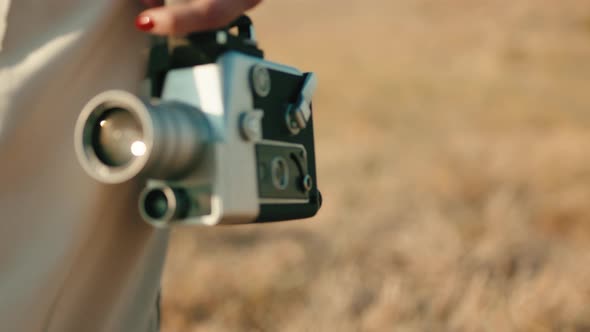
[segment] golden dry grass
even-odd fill
[[[321,85],[315,104],[320,183],[326,202],[318,217],[309,221],[239,227],[184,229],[174,235],[164,280],[163,316],[165,332],[195,331],[590,331],[590,2],[579,0],[470,1],[402,0],[320,0],[268,1],[254,13],[261,42],[270,59],[318,72]]]

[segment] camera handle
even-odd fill
[[[163,81],[167,72],[173,69],[192,67],[215,62],[219,56],[229,51],[234,51],[260,58],[264,58],[264,52],[259,48],[255,39],[255,32],[252,21],[249,17],[243,15],[225,27],[216,30],[193,33],[183,37],[153,37],[148,63],[147,76],[150,82],[150,96],[160,98],[163,86]],[[179,1],[168,1],[173,3]]]

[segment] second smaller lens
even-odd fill
[[[145,198],[144,205],[144,209],[146,213],[149,217],[153,219],[158,220],[162,219],[167,214],[169,207],[167,198],[165,194],[162,190],[153,190],[148,193]]]
[[[183,218],[186,216],[190,208],[190,200],[188,194],[182,189],[175,189],[166,186],[160,187],[146,188],[142,194],[140,200],[140,212],[145,219],[154,223],[164,223]]]

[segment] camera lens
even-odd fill
[[[143,132],[140,123],[130,112],[121,108],[114,108],[104,112],[102,116],[96,121],[92,139],[92,144],[97,156],[104,164],[115,167],[123,166],[127,164],[136,157],[141,156],[146,153],[146,146],[143,140]]]
[[[161,219],[167,214],[168,210],[168,200],[165,193],[161,190],[153,190],[148,193],[145,198],[144,205],[144,209],[146,214],[151,218],[156,220]]]
[[[165,223],[184,218],[187,214],[190,208],[190,200],[188,195],[183,189],[177,188],[174,189],[167,186],[161,187],[145,188],[140,197],[140,214],[147,220],[157,224]]]
[[[194,171],[204,154],[205,148],[211,138],[208,119],[205,114],[192,105],[174,101],[163,101],[152,104],[125,91],[112,90],[101,93],[88,102],[81,113],[76,126],[75,145],[77,154],[82,166],[92,176],[98,180],[107,183],[121,183],[137,176],[163,180],[175,180],[180,179]]]

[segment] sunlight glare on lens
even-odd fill
[[[138,157],[143,156],[146,152],[146,146],[144,142],[140,141],[136,141],[132,143],[131,147],[131,151],[134,156]]]

